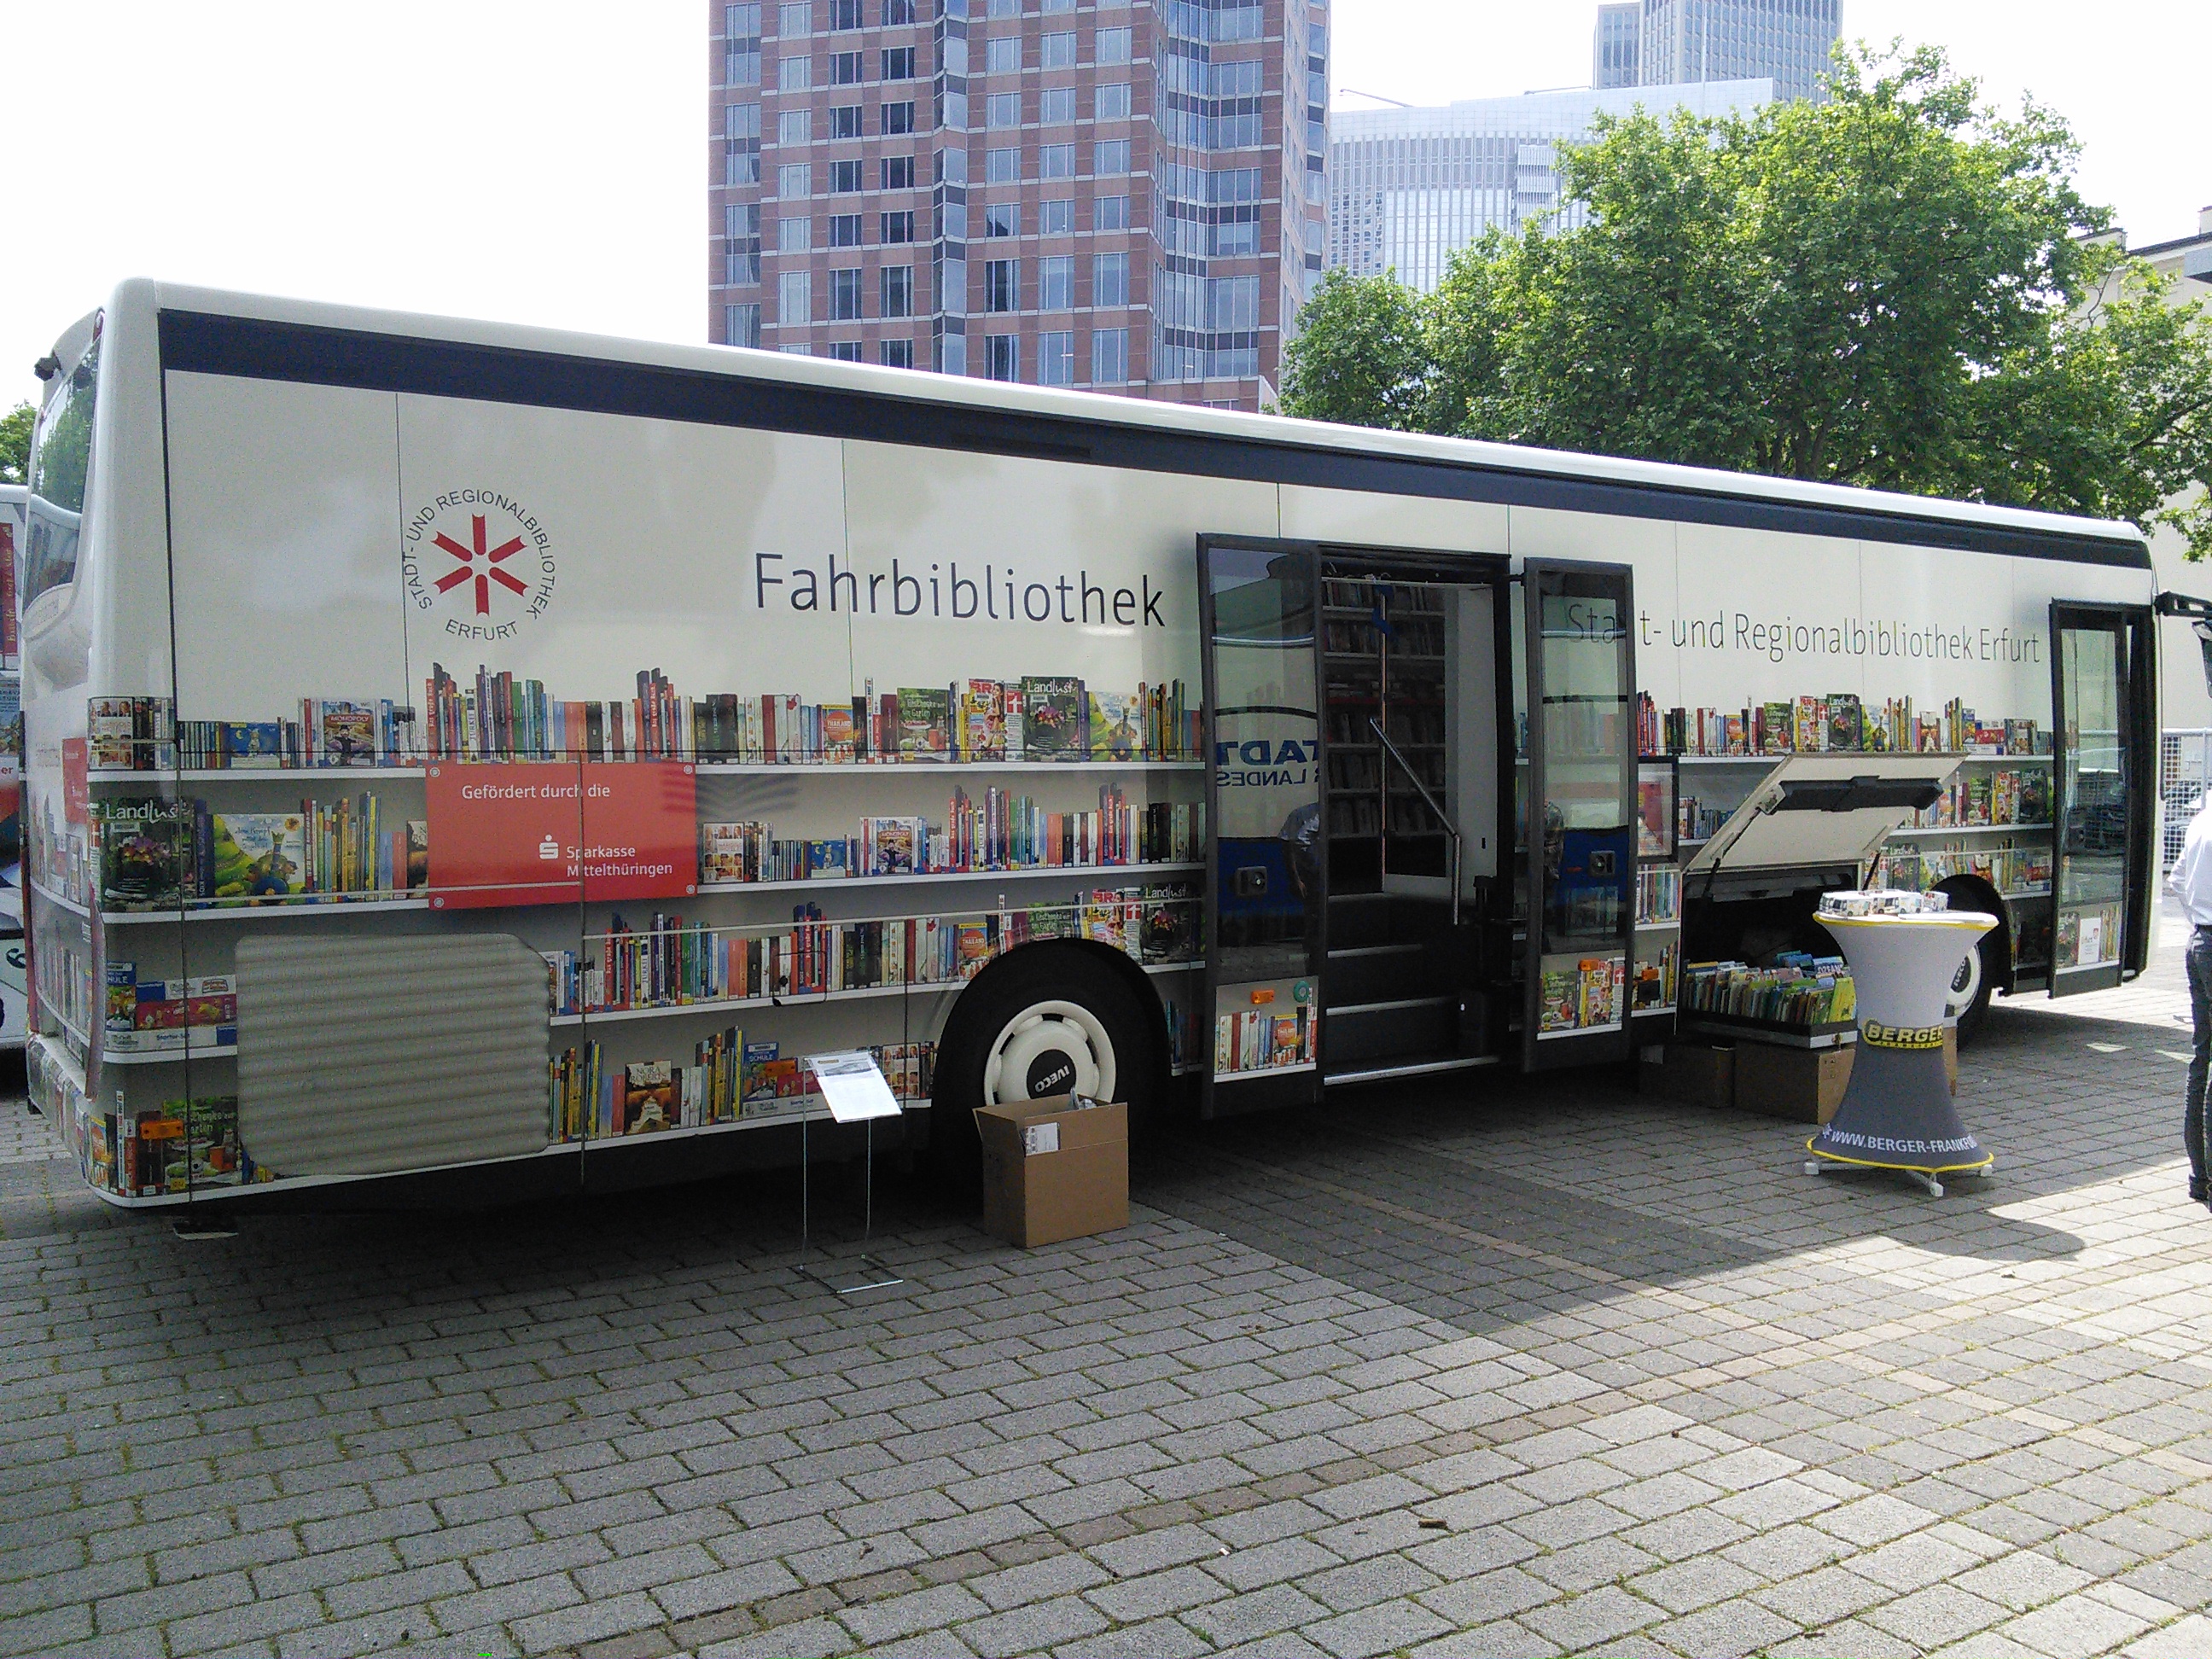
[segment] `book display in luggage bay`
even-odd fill
[[[81,811],[55,798],[27,831],[27,866],[58,927],[38,971],[55,1042],[33,1083],[62,1120],[89,1182],[116,1196],[154,1199],[283,1178],[239,1143],[240,987],[231,953],[258,927],[301,917],[374,937],[450,929],[457,907],[483,907],[544,960],[548,1144],[635,1143],[664,1134],[738,1130],[822,1107],[796,1057],[829,1045],[869,1048],[908,1107],[931,1100],[938,1029],[956,991],[1006,951],[1044,940],[1078,939],[1124,954],[1159,989],[1170,1065],[1190,1070],[1190,972],[1199,962],[1205,827],[1198,714],[1180,680],[1107,690],[1073,676],[972,678],[822,701],[793,693],[688,693],[656,669],[636,674],[633,697],[561,699],[536,679],[432,666],[415,708],[392,698],[303,698],[272,718],[251,707],[181,721],[165,696],[88,698]],[[454,885],[466,872],[439,855],[469,820],[441,816],[457,788],[533,776],[568,817],[549,827],[580,843],[583,874],[567,883]],[[682,769],[685,850],[653,899],[596,877],[594,780],[667,798],[654,779]],[[857,896],[883,881],[1019,884],[979,903],[949,890],[890,906]],[[764,909],[770,893],[803,884],[811,896]],[[955,774],[916,792],[915,770]],[[1022,772],[1019,782],[957,775]]]

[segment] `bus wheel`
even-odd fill
[[[1986,1018],[1991,994],[1999,971],[1991,954],[2003,937],[2003,929],[1996,929],[1983,937],[1962,957],[1947,999],[1946,1014],[1956,1019],[1959,1044],[1963,1048],[1978,1035]]]
[[[957,1194],[972,1198],[980,1192],[980,1145],[972,1115],[974,1107],[1075,1093],[1130,1101],[1133,1116],[1143,1103],[1131,1097],[1149,1091],[1153,1065],[1152,1025],[1134,994],[1111,969],[1084,950],[1032,945],[996,964],[959,997],[939,1045],[931,1120],[931,1147],[939,1171]]]

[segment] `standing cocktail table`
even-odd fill
[[[1853,969],[1858,1037],[1847,1090],[1831,1121],[1807,1143],[1811,1174],[1832,1164],[1899,1170],[1919,1180],[1934,1197],[1942,1194],[1942,1174],[1990,1170],[1994,1161],[1962,1124],[1951,1097],[1942,1055],[1947,998],[1962,957],[1998,920],[1985,913],[1949,910],[1943,894],[1876,890],[1829,893],[1820,900],[1819,920],[1835,939]]]

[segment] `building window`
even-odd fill
[[[1074,67],[1076,60],[1076,35],[1071,32],[1045,33],[1041,40],[1041,66],[1047,70]]]
[[[1094,197],[1094,231],[1126,230],[1129,225],[1128,198],[1124,195]]]
[[[829,112],[828,137],[832,139],[855,139],[862,137],[862,108],[858,106],[832,106]]]
[[[1012,382],[1018,379],[1019,357],[1018,337],[1012,335],[988,335],[987,339],[986,374],[993,380]]]
[[[1103,65],[1130,63],[1132,56],[1132,31],[1128,27],[1097,30],[1095,37],[1095,63]]]
[[[830,342],[827,353],[831,360],[858,363],[863,361],[862,344],[860,341]]]
[[[988,0],[988,16],[993,20],[1000,20],[1018,18],[1021,14],[1021,0]]]
[[[913,0],[884,0],[882,19],[884,26],[910,25],[916,20]]]
[[[757,348],[761,344],[761,307],[757,302],[728,305],[725,307],[725,341],[728,345]]]
[[[862,161],[856,160],[834,161],[830,164],[830,190],[836,193],[859,192],[862,188]]]
[[[885,103],[881,107],[881,131],[885,135],[906,134],[914,131],[915,106],[912,100]]]
[[[1073,256],[1051,256],[1040,259],[1038,307],[1047,311],[1072,309],[1073,305]]]
[[[733,286],[757,287],[760,281],[761,250],[761,210],[758,203],[732,204],[726,206],[726,284]]]
[[[887,190],[913,189],[915,183],[914,157],[910,156],[883,157],[880,165],[881,188]]]
[[[805,216],[781,219],[777,225],[777,251],[781,253],[806,252],[810,246],[811,220]]]
[[[1014,312],[1019,309],[1020,263],[1018,258],[986,261],[986,310],[994,313]]]
[[[964,147],[935,152],[935,182],[964,185],[968,180],[968,155]]]
[[[784,272],[779,278],[778,324],[783,326],[805,326],[811,319],[811,273],[805,270]]]
[[[880,360],[884,366],[898,368],[911,369],[913,366],[913,342],[909,339],[886,339],[880,343]]]
[[[1076,0],[1042,0],[1040,9],[1044,14],[1072,13],[1076,10]]]
[[[1075,146],[1070,143],[1045,145],[1039,147],[1039,177],[1048,179],[1072,178],[1075,171]]]
[[[811,0],[786,0],[779,7],[779,34],[784,37],[803,37],[811,33]]]
[[[1040,233],[1047,235],[1073,234],[1073,200],[1068,198],[1045,199],[1041,204]]]
[[[884,266],[880,272],[881,315],[885,318],[908,317],[913,314],[913,271],[911,266]]]
[[[966,339],[964,335],[948,333],[939,338],[937,344],[938,368],[940,373],[957,375],[965,374],[967,371]]]
[[[1008,74],[1018,72],[1021,68],[1021,40],[1018,35],[990,39],[986,45],[986,74]]]
[[[882,51],[881,56],[881,79],[887,82],[915,78],[915,50],[912,46]]]
[[[1130,170],[1131,145],[1127,139],[1100,142],[1094,145],[1094,173],[1101,177],[1127,173]]]
[[[1045,125],[1073,122],[1075,118],[1075,94],[1073,87],[1055,87],[1043,88],[1040,94],[1039,120]]]
[[[863,53],[857,52],[834,53],[830,59],[830,85],[858,85],[863,79]]]
[[[1021,96],[1018,92],[991,94],[986,100],[986,125],[988,129],[1000,130],[1017,128],[1021,125]]]
[[[1020,212],[1018,203],[996,203],[987,205],[984,210],[984,230],[987,238],[1014,237],[1020,234]]]
[[[881,214],[880,241],[885,245],[908,244],[914,240],[915,215],[911,210],[899,212]]]
[[[778,86],[780,90],[787,93],[806,91],[811,86],[811,58],[803,55],[781,58],[778,64]]]
[[[856,320],[861,317],[861,271],[859,268],[835,269],[830,272],[830,317],[832,321]]]
[[[757,86],[761,77],[762,6],[757,3],[727,5],[725,9],[725,84],[731,86]]]
[[[1091,304],[1095,307],[1120,307],[1128,304],[1128,255],[1125,252],[1111,252],[1095,255]]]
[[[726,184],[732,185],[755,185],[760,181],[761,109],[757,103],[733,104],[726,107]]]
[[[1127,381],[1127,330],[1124,328],[1094,330],[1091,337],[1092,364],[1091,380],[1095,385],[1120,385]]]
[[[1020,179],[1020,152],[1018,149],[994,149],[986,152],[985,182],[994,184],[1015,182]]]
[[[1101,120],[1128,118],[1131,108],[1129,85],[1124,82],[1099,85],[1095,90],[1095,118]]]
[[[864,26],[861,0],[830,0],[830,28],[834,31],[859,29]]]
[[[784,111],[779,113],[777,120],[777,142],[780,146],[804,147],[811,142],[811,112],[804,108]]]
[[[784,164],[778,168],[778,197],[783,200],[805,199],[811,195],[810,163]]]
[[[862,242],[862,216],[857,214],[832,216],[829,222],[829,246],[835,247],[859,246]]]
[[[781,355],[811,356],[811,347],[807,343],[800,343],[780,344],[776,349]]]
[[[1038,379],[1042,385],[1065,386],[1073,384],[1073,333],[1068,331],[1046,331],[1040,335],[1038,343]]]

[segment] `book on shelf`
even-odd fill
[[[93,841],[96,852],[99,908],[119,911],[158,911],[203,901],[225,907],[276,903],[307,896],[395,895],[427,884],[427,822],[388,817],[379,797],[367,792],[334,801],[303,800],[297,812],[259,813],[215,812],[203,799],[98,799],[94,804]]]
[[[936,688],[901,688],[896,694],[899,720],[899,752],[901,759],[909,762],[945,761],[951,757],[951,698],[945,690]]]
[[[958,981],[1010,948],[1053,939],[1087,939],[1147,963],[1195,959],[1199,937],[1197,902],[1187,883],[1094,891],[1068,900],[964,915],[826,921],[805,905],[787,927],[726,928],[669,914],[654,914],[635,927],[617,912],[605,932],[586,939],[583,951],[545,951],[550,1012],[565,1016]]]
[[[782,1057],[776,1041],[748,1041],[742,1029],[732,1025],[692,1045],[688,1064],[673,1058],[613,1063],[596,1041],[567,1048],[548,1065],[548,1129],[559,1143],[648,1136],[667,1131],[727,1124],[804,1109],[817,1095],[799,1059]],[[935,1044],[920,1041],[869,1048],[896,1093],[904,1099],[926,1098],[933,1085]]]
[[[2033,755],[2050,753],[2049,733],[2031,718],[1983,721],[1961,699],[1950,699],[1938,714],[1917,712],[1911,697],[1886,699],[1878,709],[1853,692],[1742,704],[1739,709],[1659,708],[1649,693],[1637,693],[1638,749],[1642,755],[1770,756],[1830,752],[1921,752]]]
[[[1685,1012],[1702,1012],[1773,1025],[1813,1028],[1848,1024],[1856,1018],[1855,987],[1849,968],[1841,957],[1814,957],[1801,951],[1779,952],[1772,966],[1755,967],[1742,962],[1692,963],[1682,968],[1679,1005]]]

